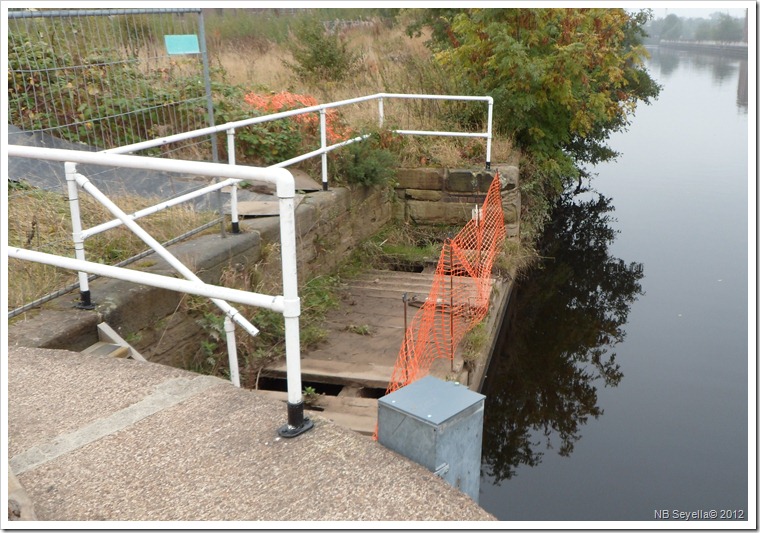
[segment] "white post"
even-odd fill
[[[326,108],[320,108],[320,128],[321,148],[323,151],[327,147],[326,126]],[[325,151],[321,155],[322,173],[322,182],[323,190],[328,191],[327,159],[327,152]]]
[[[300,361],[300,335],[299,331],[300,299],[298,295],[298,287],[294,198],[295,194],[294,183],[291,178],[290,187],[279,181],[277,192],[279,199],[281,251],[284,308],[283,313],[284,318],[286,350],[287,392],[288,423],[277,430],[282,437],[294,437],[312,428],[314,423],[304,416]]]
[[[488,103],[487,135],[486,160],[486,168],[487,170],[491,168],[491,154],[492,132],[493,103],[493,98],[489,96]]]
[[[232,233],[236,234],[240,233],[237,200],[237,183],[233,183],[231,186],[231,196],[230,200]],[[228,162],[229,165],[236,165],[235,146],[235,128],[231,128],[227,130],[227,140]]]
[[[382,128],[384,123],[384,110],[383,97],[379,97],[378,100],[379,123],[379,127]]]
[[[75,257],[80,260],[85,260],[84,241],[82,234],[82,228],[78,195],[78,185],[76,179],[76,163],[70,162],[64,162],[64,168],[67,185],[72,223],[72,234],[75,253]],[[91,301],[91,295],[89,290],[88,277],[87,273],[79,271],[78,274],[80,289],[80,301],[76,307],[82,309],[95,309]]]
[[[225,316],[224,326],[225,328],[228,352],[228,356],[230,373],[230,378],[233,385],[239,388],[240,384],[239,370],[235,336],[235,325],[229,316]]]

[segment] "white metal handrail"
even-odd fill
[[[283,261],[283,299],[292,303],[283,306],[286,330],[286,358],[290,361],[294,357],[288,351],[288,337],[295,338],[295,349],[298,350],[298,320],[300,304],[297,294],[294,199],[295,191],[292,175],[283,168],[304,160],[322,155],[322,189],[328,190],[327,155],[330,151],[368,138],[367,133],[328,146],[326,132],[326,110],[373,100],[378,100],[378,123],[381,128],[384,122],[384,100],[389,98],[476,101],[488,102],[487,131],[483,133],[415,130],[392,130],[398,134],[473,137],[486,138],[486,169],[490,168],[492,133],[493,99],[489,96],[432,95],[385,93],[372,95],[312,106],[236,121],[106,150],[95,153],[10,145],[8,153],[12,156],[64,161],[72,218],[73,239],[76,259],[85,263],[84,243],[87,238],[123,224],[130,229],[179,272],[194,283],[203,283],[198,277],[133,221],[228,186],[231,190],[231,221],[234,234],[239,232],[237,204],[237,184],[241,181],[262,181],[275,183],[280,201],[280,218]],[[76,163],[89,163],[99,165],[183,173],[227,179],[127,215],[112,202],[84,176],[76,171]],[[236,167],[234,129],[317,111],[320,116],[320,148],[265,168],[253,167]],[[229,160],[225,164],[130,156],[125,154],[224,131],[227,135]],[[220,297],[211,300],[224,311],[230,363],[231,380],[239,387],[239,378],[233,322],[237,323],[253,336],[259,331]],[[82,228],[78,200],[78,187],[83,188],[105,206],[117,218],[91,228]],[[293,427],[290,419],[303,421],[299,355],[294,359],[298,362],[297,383],[291,383],[297,374],[288,370],[288,427]],[[87,273],[92,270],[83,269],[79,271],[80,307],[92,308]],[[288,327],[288,318],[295,319],[295,326]],[[291,416],[291,405],[302,406],[293,408],[295,415]],[[286,246],[292,235],[292,242]]]
[[[75,244],[75,259],[18,249],[8,250],[9,257],[42,262],[79,271],[80,288],[88,288],[86,272],[114,277],[117,272],[136,272],[130,270],[87,262],[84,258],[81,235],[82,230],[78,215],[78,185],[98,200],[125,225],[135,233],[189,280],[178,285],[176,278],[155,275],[142,272],[128,275],[146,279],[146,285],[158,281],[165,288],[192,288],[191,294],[204,292],[226,311],[225,330],[234,334],[234,327],[230,327],[232,319],[245,327],[247,321],[224,301],[224,296],[233,296],[233,301],[238,301],[238,294],[211,288],[136,224],[133,219],[114,204],[87,179],[76,171],[76,163],[82,163],[139,169],[186,173],[212,177],[222,176],[234,183],[244,180],[263,181],[275,184],[279,207],[283,295],[273,296],[248,293],[247,303],[281,312],[284,316],[288,399],[288,423],[279,429],[280,435],[287,437],[296,436],[314,425],[303,414],[303,400],[301,387],[299,318],[300,314],[300,299],[298,295],[297,278],[295,218],[294,200],[295,188],[293,175],[285,169],[235,166],[223,164],[70,150],[8,145],[8,157],[22,157],[64,162],[72,207],[72,222]],[[231,378],[238,374],[236,354],[235,361],[230,360]],[[235,346],[233,338],[230,344],[232,360]]]
[[[105,150],[102,152],[117,154],[133,153],[142,150],[161,146],[202,136],[225,132],[227,137],[229,164],[235,166],[235,130],[244,127],[308,113],[318,112],[320,117],[320,148],[273,165],[272,168],[284,168],[301,161],[321,155],[322,186],[324,191],[328,189],[327,154],[337,148],[367,139],[369,135],[362,135],[330,145],[327,144],[326,131],[326,110],[373,100],[378,100],[378,125],[383,128],[384,120],[384,99],[418,99],[468,101],[482,101],[488,103],[486,131],[480,133],[468,132],[414,130],[397,129],[391,131],[404,135],[417,135],[486,138],[486,169],[490,169],[491,158],[493,108],[493,98],[489,96],[442,95],[387,93],[376,94],[306,107],[226,123]],[[232,183],[230,204],[232,232],[239,233],[239,220],[237,208],[237,187]],[[138,213],[149,214],[168,207],[168,203],[163,203]],[[198,192],[202,194],[212,189],[202,189]],[[135,213],[133,217],[145,216]]]

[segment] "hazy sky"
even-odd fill
[[[683,8],[679,7],[657,8],[652,8],[655,19],[664,18],[671,13],[683,18],[708,18],[710,14],[717,12],[726,13],[733,17],[743,17],[745,13],[745,9],[732,7],[726,8],[718,4],[714,7],[710,8]]]

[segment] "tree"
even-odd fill
[[[660,33],[660,38],[666,40],[679,40],[683,35],[683,24],[680,18],[674,14],[670,14],[663,20]]]
[[[555,191],[560,192],[570,179],[579,176],[578,163],[597,163],[618,155],[604,144],[610,134],[626,128],[639,101],[647,103],[658,95],[660,87],[650,78],[642,64],[647,52],[640,43],[644,25],[651,17],[650,11],[631,14],[622,9],[514,9],[456,9],[422,10],[410,32],[419,31],[424,25],[432,29],[431,47],[436,59],[463,88],[473,94],[486,94],[494,97],[494,123],[497,131],[512,136],[517,146],[537,158],[542,168],[552,177]]]
[[[714,13],[714,26],[712,30],[712,39],[719,41],[741,41],[743,36],[743,22],[737,18],[733,18],[729,15],[725,13]]]

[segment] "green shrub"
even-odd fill
[[[336,172],[338,179],[347,183],[368,186],[379,186],[390,185],[395,178],[398,165],[398,159],[396,154],[382,146],[380,133],[373,133],[363,141],[350,144],[340,149],[336,163]]]
[[[320,21],[312,19],[306,19],[295,25],[295,29],[287,49],[292,54],[294,62],[284,61],[284,64],[292,70],[298,78],[305,82],[332,81],[339,82],[345,80],[356,72],[363,62],[362,54],[349,49],[347,41],[334,33],[327,33]]]

